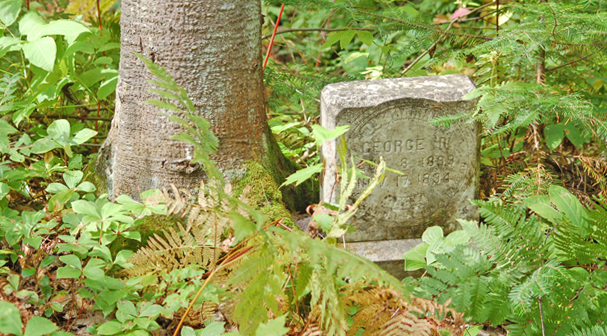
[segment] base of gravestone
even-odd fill
[[[414,276],[413,272],[406,272],[404,268],[404,262],[402,255],[422,242],[422,239],[404,239],[400,240],[392,240],[376,241],[358,242],[346,243],[346,249],[350,252],[374,262],[380,267],[398,279],[401,280],[408,276]]]

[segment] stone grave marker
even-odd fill
[[[477,102],[461,98],[476,87],[468,77],[461,75],[436,76],[345,82],[328,85],[321,92],[321,125],[329,130],[342,125],[351,125],[345,136],[351,153],[356,157],[376,162],[383,156],[387,167],[402,171],[404,175],[387,172],[384,180],[362,204],[352,223],[358,232],[346,235],[347,249],[378,263],[393,274],[399,276],[404,276],[402,254],[419,243],[421,235],[427,227],[438,225],[447,233],[457,229],[457,218],[477,219],[477,209],[468,201],[477,195],[479,170],[479,125],[475,123],[457,123],[448,128],[433,125],[428,121],[436,117],[472,111]],[[326,168],[321,188],[321,200],[336,203],[340,187],[335,185],[334,164],[338,158],[336,142],[332,141],[322,146],[322,153]],[[369,180],[360,178],[353,197],[357,197],[365,188]],[[374,168],[366,165],[368,172],[371,176]]]

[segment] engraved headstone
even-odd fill
[[[476,87],[468,77],[461,75],[438,76],[346,82],[327,85],[321,92],[321,126],[330,129],[343,125],[351,125],[345,136],[351,153],[356,157],[376,162],[383,156],[387,167],[402,171],[404,175],[387,172],[384,180],[363,203],[352,222],[357,231],[346,236],[349,249],[378,263],[396,275],[403,275],[401,255],[416,244],[426,228],[435,225],[442,226],[447,234],[457,228],[457,218],[473,219],[477,217],[477,210],[468,200],[475,198],[478,188],[479,155],[479,125],[475,123],[457,123],[448,128],[431,124],[430,120],[438,117],[469,112],[475,108],[476,101],[461,98]],[[338,157],[335,140],[323,145],[322,153],[326,168],[321,188],[321,198],[326,202],[336,202],[340,187],[335,185],[335,176],[333,166]],[[353,197],[357,198],[367,185],[369,179],[359,179]],[[368,175],[372,175],[373,167],[367,166]]]

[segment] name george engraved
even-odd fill
[[[438,127],[431,124],[428,115],[422,119],[417,109],[424,109],[423,102],[417,106],[402,108],[395,104],[375,107],[374,111],[363,118],[342,121],[351,124],[351,129],[346,135],[350,152],[357,158],[378,162],[380,157],[384,159],[387,167],[399,171],[399,173],[387,172],[384,179],[363,204],[355,216],[353,224],[360,231],[350,235],[350,239],[374,239],[376,234],[372,231],[372,222],[380,223],[397,236],[405,238],[411,233],[414,227],[422,228],[430,219],[439,217],[446,211],[455,212],[454,206],[459,202],[457,190],[464,190],[468,188],[470,177],[474,176],[475,168],[474,164],[476,147],[468,145],[465,141],[476,141],[476,129],[467,125],[455,125],[449,128]],[[368,187],[370,179],[358,178],[352,197],[352,202]],[[364,175],[373,176],[374,167],[364,164],[361,169]]]

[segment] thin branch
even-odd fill
[[[538,297],[539,308],[540,316],[542,331],[542,336],[545,336],[545,329],[544,324],[543,313],[541,297]]]
[[[414,27],[420,29],[427,30],[439,33],[443,33],[445,31],[438,29],[418,24],[403,20],[391,17],[373,13],[357,10],[360,12],[372,16],[379,18],[390,20]],[[494,38],[479,35],[460,33],[449,32],[444,35],[460,36],[472,38],[476,38],[486,40],[491,40]]]
[[[435,50],[437,46],[446,34],[451,28],[455,22],[457,20],[453,20],[447,28],[432,45],[421,54],[406,68],[401,72],[400,76],[402,76],[407,72],[426,55],[432,50]]]
[[[584,60],[592,56],[602,50],[600,49],[593,52],[591,53],[578,59],[562,64],[558,66],[546,69],[544,70],[547,72],[559,69]]]
[[[364,31],[373,31],[373,29],[371,28],[322,28],[318,27],[320,28],[301,28],[287,29],[281,30],[276,32],[276,36],[277,35],[294,32],[312,32],[316,31],[325,32],[331,32],[351,30]],[[267,34],[262,36],[262,39],[266,39],[272,36],[272,34]]]

